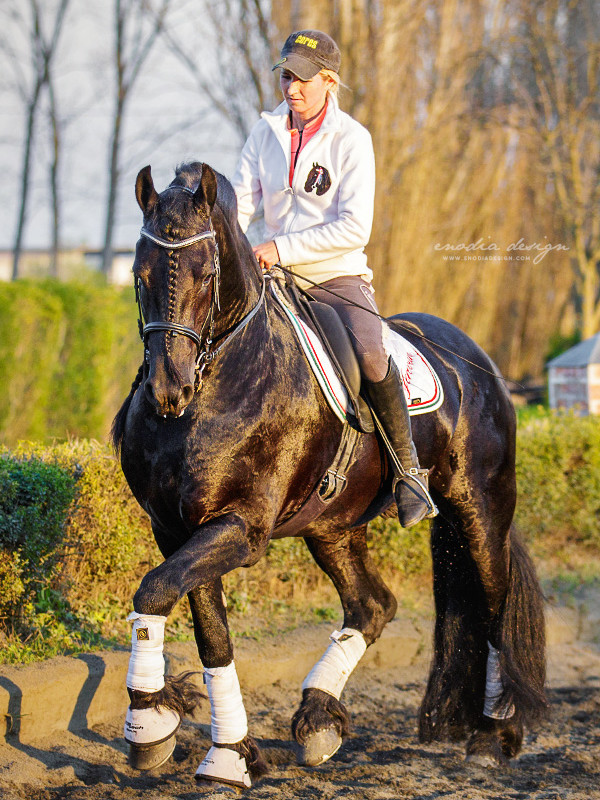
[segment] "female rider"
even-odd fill
[[[350,332],[369,398],[406,474],[395,482],[394,493],[402,526],[407,527],[437,513],[421,471],[412,439],[409,414],[397,366],[384,349],[382,320],[362,308],[377,312],[371,280],[372,274],[363,251],[370,237],[374,205],[375,167],[371,137],[366,129],[337,106],[341,54],[335,40],[319,30],[304,30],[291,33],[281,50],[281,59],[272,69],[280,69],[280,84],[284,100],[273,112],[263,112],[244,146],[232,183],[237,194],[239,222],[245,232],[262,198],[268,239],[253,249],[260,266],[267,271],[277,263],[318,284],[309,291],[316,300],[333,306]],[[345,301],[327,292],[327,288],[344,297]]]

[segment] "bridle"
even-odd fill
[[[200,390],[202,383],[202,375],[206,366],[212,362],[232,339],[244,328],[257,313],[264,301],[265,295],[265,281],[263,275],[260,297],[252,309],[231,329],[221,334],[220,338],[225,337],[218,347],[212,350],[214,330],[215,315],[220,309],[220,264],[218,243],[212,221],[209,216],[210,229],[180,240],[170,241],[157,236],[143,226],[139,234],[163,249],[172,251],[184,248],[206,239],[212,239],[214,246],[214,255],[213,288],[210,307],[199,335],[194,329],[176,322],[164,320],[145,323],[141,299],[141,278],[135,277],[135,294],[139,315],[138,322],[139,332],[145,348],[145,362],[149,364],[148,336],[153,333],[160,332],[169,333],[173,336],[182,335],[193,341],[197,349],[195,365],[195,392]],[[193,195],[195,193],[186,187],[169,187],[180,189]],[[208,333],[203,342],[203,334],[208,323]]]

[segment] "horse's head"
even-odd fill
[[[193,398],[210,344],[215,314],[219,301],[219,252],[211,215],[217,196],[217,177],[208,165],[192,164],[178,170],[175,179],[167,189],[159,194],[155,190],[149,166],[141,170],[136,179],[136,197],[144,216],[144,224],[137,246],[133,269],[140,310],[140,330],[144,340],[146,365],[145,396],[161,416],[181,416]]]

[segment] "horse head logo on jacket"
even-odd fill
[[[331,179],[328,170],[316,162],[315,161],[308,175],[304,188],[306,192],[310,192],[315,188],[317,196],[320,196],[327,192],[331,186]]]

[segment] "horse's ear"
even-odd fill
[[[155,189],[152,178],[150,164],[139,171],[137,178],[135,191],[138,204],[145,215],[151,212],[155,205],[158,199],[158,195]]]
[[[217,180],[215,172],[207,164],[203,164],[202,171],[202,177],[199,185],[194,195],[194,202],[198,208],[202,206],[205,201],[211,210],[216,202],[217,194]]]

